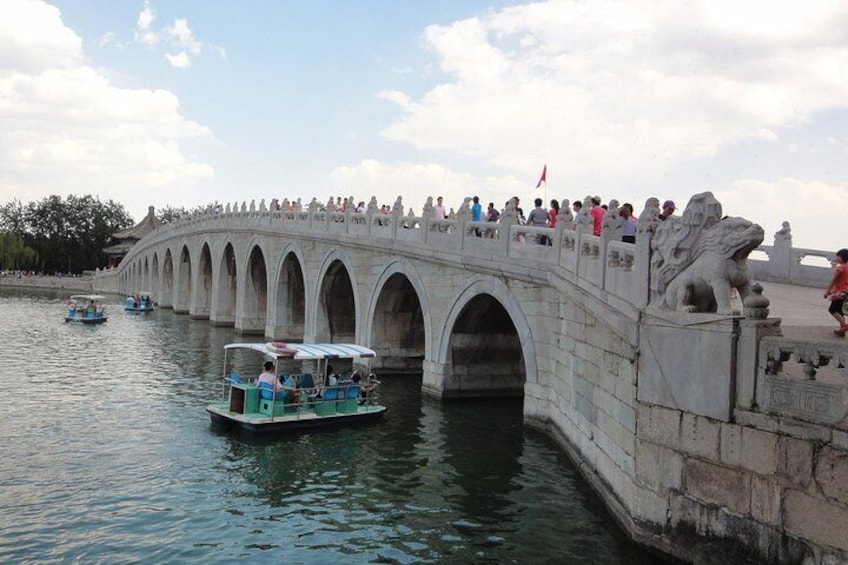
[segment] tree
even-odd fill
[[[194,207],[190,209],[186,209],[185,207],[176,207],[167,205],[159,209],[157,216],[161,223],[165,224],[197,214],[203,214],[215,204],[209,204]]]
[[[30,257],[27,264],[20,267],[46,272],[77,272],[103,266],[106,259],[103,249],[111,244],[111,234],[132,227],[133,221],[122,206],[110,200],[103,202],[91,195],[79,196],[71,195],[65,200],[55,194],[38,201],[29,203],[25,206],[15,200],[0,208],[0,227],[4,232],[18,235],[35,253],[35,258]]]
[[[15,199],[0,207],[0,231],[13,233],[22,236],[26,233],[25,206],[17,199]]]
[[[35,262],[37,255],[34,249],[27,246],[22,237],[14,233],[8,232],[0,232],[0,269],[5,270],[14,270],[27,268]]]

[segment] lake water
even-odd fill
[[[522,425],[521,402],[436,402],[420,395],[420,377],[382,375],[381,401],[390,408],[385,421],[365,427],[314,433],[261,442],[220,433],[211,427],[205,404],[219,397],[223,344],[256,338],[235,337],[231,328],[221,328],[164,310],[142,316],[124,314],[117,296],[107,306],[109,322],[92,327],[62,322],[66,295],[0,289],[0,381],[5,391],[0,400],[0,563],[431,563],[657,563],[628,542],[556,445],[549,438]]]

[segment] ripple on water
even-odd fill
[[[375,426],[310,434],[273,441],[257,441],[213,432],[203,406],[219,394],[221,348],[236,338],[231,331],[161,310],[150,316],[123,316],[117,297],[108,323],[93,328],[62,323],[63,296],[53,295],[34,297],[0,292],[0,378],[8,393],[0,398],[0,439],[5,450],[0,466],[0,562],[65,563],[159,562],[164,563],[301,562],[456,563],[652,563],[625,541],[560,452],[546,438],[522,427],[520,403],[434,403],[420,398],[420,379],[385,377],[382,398],[391,409],[385,422]]]

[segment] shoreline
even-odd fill
[[[78,291],[81,293],[93,293],[94,281],[94,276],[66,277],[35,275],[18,277],[14,276],[6,276],[0,277],[0,288],[22,288],[48,290],[63,290]]]

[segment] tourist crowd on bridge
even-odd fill
[[[465,211],[472,222],[498,223],[509,217],[509,223],[538,228],[555,228],[559,222],[566,222],[579,232],[587,232],[590,228],[593,235],[601,236],[605,226],[619,226],[621,241],[632,243],[636,241],[638,221],[632,204],[628,202],[621,204],[614,200],[604,203],[599,196],[586,196],[582,201],[578,199],[570,203],[566,200],[551,199],[546,208],[542,198],[534,198],[533,208],[526,215],[518,196],[514,196],[499,209],[491,200],[485,208],[477,195],[464,199],[459,208],[459,212],[445,206],[443,196],[437,196],[434,204],[432,197],[428,198],[422,216],[438,220],[455,220]],[[326,205],[320,204],[318,209],[322,211],[365,213],[371,211],[380,215],[389,215],[398,208],[403,209],[399,199],[394,205],[378,205],[374,197],[368,205],[365,201],[355,202],[354,197],[344,198],[339,196],[334,198],[330,197]],[[655,219],[662,221],[676,212],[676,204],[671,200],[666,200],[660,209],[656,200],[652,198],[656,203]],[[281,202],[274,198],[271,203],[271,209],[295,211],[299,208],[298,202],[285,200]],[[481,237],[495,237],[495,230],[476,228],[474,233]],[[548,235],[535,234],[533,239],[536,243],[551,245],[551,239]],[[411,227],[407,222],[403,227]],[[523,241],[524,236],[518,238]]]

